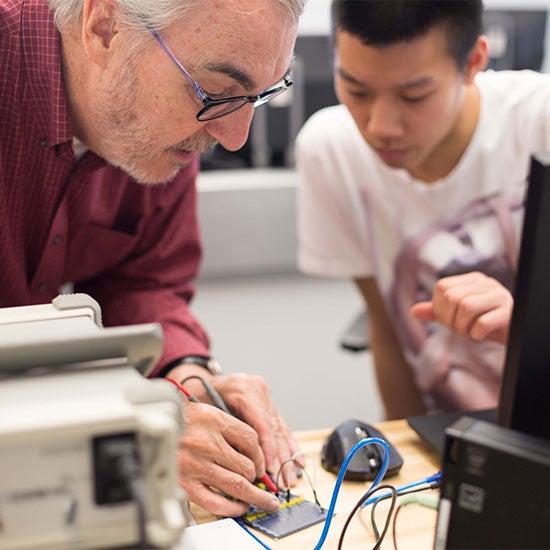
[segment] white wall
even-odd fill
[[[212,351],[227,372],[245,372],[265,376],[279,409],[293,430],[335,426],[352,416],[373,423],[383,418],[369,353],[353,354],[339,349],[339,337],[362,306],[359,295],[349,281],[313,278],[298,274],[296,267],[296,212],[295,201],[298,176],[293,170],[247,170],[204,172],[199,177],[199,218],[202,226],[205,254],[193,310],[212,336]]]
[[[221,362],[226,372],[244,372],[262,375],[267,381],[277,406],[292,430],[332,427],[352,417],[369,422],[382,421],[382,410],[374,377],[370,352],[355,354],[339,349],[339,337],[361,305],[358,294],[349,281],[312,278],[296,274],[278,274],[215,278],[198,281],[196,298],[193,304],[193,311],[209,330],[212,338],[212,352]]]
[[[296,253],[295,200],[298,176],[293,169],[244,169],[238,170],[205,172],[199,175],[198,183],[199,195],[199,217],[203,231],[204,255],[202,270],[203,278],[218,277],[230,275],[244,275],[287,272],[295,271]]]

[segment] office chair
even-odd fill
[[[344,331],[340,339],[340,347],[347,351],[355,353],[365,351],[369,349],[369,344],[367,332],[368,322],[368,315],[366,310],[361,310],[354,318]]]

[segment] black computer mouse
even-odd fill
[[[354,419],[350,419],[337,426],[324,442],[321,455],[322,464],[325,469],[331,472],[338,473],[343,462],[354,445],[364,438],[377,437],[387,442],[390,448],[390,457],[387,471],[384,477],[389,477],[396,474],[404,463],[400,454],[381,432],[367,423]],[[366,445],[359,449],[351,460],[343,479],[360,481],[373,480],[376,476],[382,463],[384,449],[379,445]]]

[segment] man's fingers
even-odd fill
[[[228,495],[237,499],[251,504],[267,511],[274,511],[278,510],[280,504],[278,499],[274,494],[264,490],[248,482],[243,478],[233,474],[225,470],[220,473],[219,479],[216,486]]]
[[[489,340],[497,343],[506,344],[508,339],[509,331],[509,326],[511,310],[504,308],[497,310],[493,310],[480,317],[473,326],[470,333],[471,338],[478,340]]]
[[[281,416],[278,412],[265,381],[262,377],[239,375],[235,374],[215,381],[225,400],[235,413],[254,429],[258,436],[265,461],[266,469],[273,474],[277,474],[282,462],[291,457],[292,453],[298,450],[298,446]],[[258,470],[258,478],[264,473]]]
[[[436,284],[431,302],[420,302],[411,308],[411,314],[416,318],[425,322],[438,322],[463,336],[480,340],[487,339],[497,342],[505,342],[508,334],[508,326],[513,304],[513,299],[507,289],[494,279],[478,272],[467,273],[467,274],[448,277],[439,280]]]
[[[220,470],[220,475],[213,473],[211,485],[200,480],[190,480],[186,478],[180,478],[180,483],[189,498],[196,504],[216,515],[231,516],[235,517],[247,512],[251,503],[264,511],[274,512],[280,508],[280,502],[274,495],[256,487],[237,476],[232,479],[224,474],[223,470]],[[217,487],[222,491],[212,489],[213,485]]]
[[[188,498],[194,503],[215,515],[221,516],[234,517],[240,516],[248,510],[249,506],[247,503],[229,499],[225,496],[215,491],[209,486],[196,480],[190,480],[185,477],[180,477],[180,484],[185,491]]]
[[[419,302],[413,306],[410,311],[411,315],[412,315],[420,321],[429,322],[435,321],[435,317],[433,309],[431,302]]]
[[[265,461],[261,446],[261,440],[258,433],[251,427],[237,419],[233,419],[236,423],[224,431],[225,440],[234,448],[229,450],[225,457],[219,457],[220,463],[234,463],[238,458],[242,468],[239,473],[252,480],[261,477],[266,471]]]

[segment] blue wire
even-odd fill
[[[371,486],[372,489],[379,483],[386,473],[389,461],[390,449],[386,441],[376,437],[370,437],[362,440],[355,444],[346,457],[339,471],[328,510],[323,531],[314,549],[315,550],[320,550],[326,539],[334,513],[337,497],[346,471],[352,458],[359,449],[368,444],[377,444],[383,447],[384,451],[383,462],[377,475]]]
[[[359,449],[369,444],[376,444],[381,446],[384,451],[382,464],[376,477],[371,485],[371,489],[378,485],[386,473],[388,466],[390,453],[390,449],[386,441],[375,437],[362,439],[352,448],[346,457],[339,471],[328,510],[323,531],[314,549],[315,550],[320,550],[326,539],[334,513],[337,497],[346,471],[352,458]],[[240,518],[233,518],[236,523],[242,528],[264,548],[267,550],[272,550],[245,525]],[[400,487],[397,491],[402,491],[417,485],[424,483],[430,483],[441,478],[441,472],[438,473],[423,480]],[[376,498],[368,500],[364,505],[379,500]]]
[[[423,484],[427,484],[435,482],[441,480],[441,472],[437,472],[437,473],[424,479],[401,486],[396,489],[397,495],[404,491],[418,486]],[[378,501],[388,496],[391,496],[391,492],[386,492],[371,498],[365,501],[360,507],[365,507]]]
[[[254,539],[264,548],[267,550],[273,550],[268,546],[249,529],[247,527],[244,523],[240,518],[233,518],[236,523]]]

